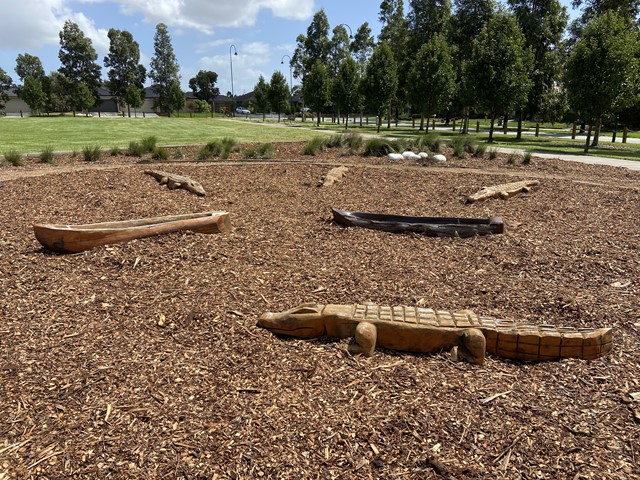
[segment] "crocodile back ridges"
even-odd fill
[[[359,304],[354,306],[353,315],[355,321],[388,321],[430,327],[455,328],[479,328],[486,338],[486,349],[488,353],[507,358],[536,361],[555,360],[562,358],[572,358],[595,359],[609,352],[612,347],[612,332],[610,328],[584,328],[558,327],[551,325],[534,325],[515,322],[487,316],[480,316],[470,311],[448,311],[409,306],[382,306],[371,304]]]

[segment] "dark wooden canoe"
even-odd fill
[[[148,237],[161,234],[184,230],[208,234],[229,232],[231,228],[229,213],[222,211],[207,212],[122,221],[75,225],[65,225],[37,224],[33,226],[35,235],[39,242],[46,248],[52,251],[62,253],[78,253],[98,246],[128,241],[134,239]]]
[[[355,226],[396,233],[404,233],[413,232],[435,237],[468,237],[479,235],[499,234],[504,232],[504,223],[500,217],[492,217],[487,219],[446,217],[420,217],[359,212],[353,212],[332,208],[333,216],[336,223],[346,226]]]

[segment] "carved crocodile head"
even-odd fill
[[[257,323],[258,326],[269,330],[276,334],[286,335],[305,338],[313,338],[321,336],[326,333],[326,329],[322,315],[323,305],[311,304],[304,304],[283,312],[267,312],[260,317]]]

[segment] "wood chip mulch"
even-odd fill
[[[533,158],[531,165],[507,165],[504,156],[496,160],[450,159],[446,166],[423,166],[326,150],[314,158],[301,156],[301,144],[280,144],[270,162],[243,161],[239,153],[224,162],[194,162],[196,148],[176,148],[178,159],[154,167],[200,181],[207,192],[206,198],[163,187],[143,172],[150,165],[131,158],[106,156],[94,165],[77,158],[57,157],[53,166],[30,161],[23,167],[0,167],[0,466],[0,479],[112,478],[117,479],[632,479],[640,476],[640,173],[623,169]],[[425,356],[379,349],[371,359],[346,354],[347,340],[279,338],[255,326],[260,313],[287,309],[305,302],[330,303],[372,302],[388,305],[421,305],[441,309],[471,309],[480,314],[533,323],[614,328],[613,353],[595,361],[571,360],[546,363],[514,362],[490,356],[483,366],[452,362],[447,352]],[[43,249],[32,234],[33,223],[86,223],[205,211],[229,210],[235,231],[226,235],[178,233],[101,247],[76,255],[55,255]],[[336,226],[331,220],[330,208],[431,216],[502,217],[507,225],[505,234],[467,239],[431,238]],[[464,199],[482,186],[538,178],[542,186],[529,193],[465,206]],[[318,181],[334,166],[348,165],[347,176],[329,188],[317,188]]]

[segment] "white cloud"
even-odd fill
[[[61,18],[66,11],[64,0],[28,0],[24,1],[12,2],[10,8],[2,8],[3,12],[0,16],[0,47],[7,50],[12,49],[23,50],[39,48],[47,44],[60,42],[58,35],[64,22]]]
[[[117,0],[120,4],[122,9],[125,14],[141,13],[149,23],[155,23],[162,22],[175,27],[193,28],[208,34],[213,33],[213,27],[237,27],[254,25],[259,11],[263,9],[270,10],[275,16],[283,18],[301,20],[308,18],[312,15],[315,0],[219,0],[215,1],[207,0]]]

